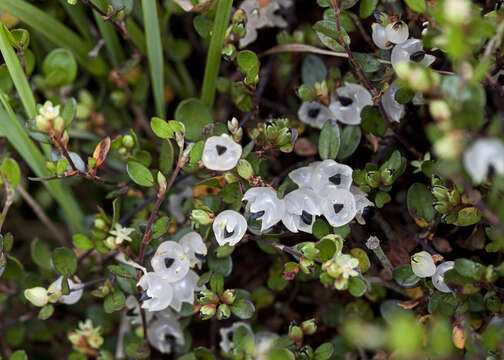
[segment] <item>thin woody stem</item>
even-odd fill
[[[338,41],[347,54],[350,61],[355,68],[357,73],[365,87],[370,91],[378,107],[381,114],[385,121],[387,127],[402,144],[404,147],[418,158],[422,158],[422,154],[418,151],[403,137],[399,134],[396,133],[385,110],[379,92],[374,87],[359,63],[355,58],[348,44],[344,41],[340,18],[340,9],[336,0],[331,0],[335,15],[337,28],[339,35]]]
[[[258,237],[253,236],[249,236],[248,238],[255,241],[271,246],[281,251],[298,258],[303,258],[303,255],[290,247]],[[320,261],[315,261],[318,262]]]
[[[115,274],[110,276],[93,280],[87,282],[81,283],[77,286],[74,287],[70,289],[70,292],[81,290],[87,287],[91,286],[104,282],[108,280],[112,280],[115,278]]]

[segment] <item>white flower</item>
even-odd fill
[[[170,284],[173,290],[173,297],[171,301],[170,305],[174,310],[178,312],[181,310],[182,304],[184,302],[192,304],[194,303],[194,292],[202,290],[205,287],[199,287],[197,284],[200,278],[193,270],[189,270],[187,274],[183,279],[176,282]]]
[[[247,229],[247,222],[245,218],[239,213],[233,210],[225,210],[218,214],[213,223],[213,229],[215,237],[219,245],[222,246],[226,244],[233,246],[237,244],[241,240],[245,234]]]
[[[155,348],[160,352],[166,354],[173,352],[175,346],[178,345],[183,346],[185,342],[183,331],[178,321],[174,318],[158,318],[149,324],[147,333],[149,344]]]
[[[496,172],[496,173],[501,175],[504,174],[504,145],[502,141],[496,138],[478,139],[466,150],[463,156],[463,163],[466,170],[471,177],[474,183],[478,185],[484,181],[492,170]]]
[[[321,129],[326,121],[330,119],[334,119],[334,115],[328,107],[316,101],[311,102],[303,102],[298,111],[298,117],[300,121],[306,124],[316,128]]]
[[[393,23],[388,24],[385,28],[385,34],[388,41],[395,44],[400,44],[404,42],[408,39],[409,35],[409,30],[407,24],[402,21],[398,21]]]
[[[269,358],[268,356],[275,342],[279,337],[279,335],[268,331],[262,331],[257,333],[254,337],[255,347],[255,359],[260,360],[266,360]]]
[[[348,83],[343,87],[336,89],[337,96],[334,96],[329,107],[336,119],[345,124],[356,125],[361,123],[361,112],[364,107],[369,105],[373,105],[372,97],[368,90],[362,86],[357,84]]]
[[[190,261],[183,248],[180,244],[173,241],[166,241],[160,244],[156,252],[151,260],[151,265],[155,272],[166,279],[170,282],[175,282],[184,278],[188,272],[190,267]]]
[[[205,143],[202,158],[203,165],[209,170],[224,171],[232,169],[237,165],[242,153],[242,147],[238,144],[227,134],[223,134],[219,136],[213,136],[207,139]]]
[[[392,50],[391,59],[392,66],[395,68],[398,63],[403,62],[415,62],[427,66],[431,65],[435,60],[435,56],[427,54],[425,52],[423,49],[423,44],[422,40],[411,38],[413,39],[406,40],[404,43],[396,45]]]
[[[181,238],[179,242],[188,258],[190,263],[190,267],[195,267],[197,264],[200,268],[207,253],[207,249],[200,234],[194,231],[188,233]]]
[[[255,41],[257,37],[257,29],[265,27],[275,27],[275,26],[283,28],[287,26],[287,22],[280,16],[275,13],[282,7],[290,7],[292,4],[292,0],[272,0],[268,1],[258,0],[246,0],[241,3],[240,8],[245,12],[247,19],[246,32],[246,36],[240,40],[240,47],[242,48]]]
[[[39,114],[47,120],[52,120],[57,118],[60,114],[60,105],[53,106],[52,102],[50,101],[46,101],[43,106],[39,109]]]
[[[425,251],[421,251],[411,256],[411,264],[412,270],[414,274],[421,278],[433,276],[436,270],[436,266],[433,260],[431,255]]]
[[[283,200],[278,199],[276,192],[268,187],[253,187],[244,194],[243,199],[247,201],[246,210],[251,213],[251,219],[260,219],[262,222],[261,227],[261,231],[268,229],[278,223],[282,219],[285,209],[285,205]]]
[[[172,285],[168,280],[156,272],[148,272],[141,277],[137,285],[141,287],[144,291],[144,292],[141,298],[142,304],[142,308],[152,311],[159,311],[164,309],[170,305],[174,295]]]
[[[449,293],[453,291],[448,287],[444,281],[444,274],[449,270],[453,269],[455,265],[455,261],[446,261],[437,266],[436,270],[432,277],[432,282],[435,288],[442,292],[447,293]]]
[[[338,227],[342,226],[350,222],[354,218],[357,213],[355,198],[349,190],[342,189],[332,185],[327,185],[320,190],[321,206],[322,215],[323,214],[331,226]]]
[[[118,245],[122,244],[125,241],[131,242],[132,240],[129,236],[129,235],[136,230],[132,228],[127,228],[116,222],[115,226],[115,230],[111,230],[109,233],[115,237],[115,244]]]
[[[372,39],[375,45],[379,48],[384,50],[389,49],[394,45],[388,41],[386,34],[385,29],[385,27],[377,23],[373,23],[372,26]]]
[[[395,100],[395,95],[398,89],[399,89],[395,83],[392,83],[387,89],[384,93],[382,98],[382,102],[384,109],[391,121],[395,122],[399,122],[404,115],[405,109],[405,105],[401,104]]]
[[[365,209],[365,208],[375,206],[372,202],[367,199],[367,194],[358,187],[352,185],[350,189],[351,192],[354,196],[355,201],[356,205],[356,211],[357,213],[355,217],[358,223],[364,226],[365,222],[365,221],[363,217],[363,213]]]
[[[314,191],[306,188],[300,188],[289,193],[284,197],[285,205],[285,212],[282,221],[283,223],[289,231],[294,232],[303,231],[311,234],[313,225],[316,216],[321,214],[319,206],[320,199]]]
[[[312,183],[312,177],[316,167],[321,161],[315,161],[306,166],[298,168],[292,171],[288,175],[292,181],[300,187],[310,187],[311,189]]]
[[[48,302],[49,301],[49,297],[47,293],[47,289],[46,289],[42,287],[33,287],[35,288],[30,288],[25,290],[24,293],[25,298],[33,304],[34,306],[41,307],[45,306]]]
[[[349,190],[353,180],[352,175],[353,171],[352,168],[347,165],[338,163],[333,160],[329,159],[318,163],[315,168],[311,180],[311,187],[317,192],[327,185],[332,185],[338,188]]]
[[[71,305],[77,303],[80,299],[83,293],[83,289],[72,291],[67,295],[62,295],[58,301],[64,304]],[[51,284],[48,289],[48,293],[52,293],[56,291],[61,292],[62,287],[62,283],[63,277],[61,276]],[[68,278],[68,284],[70,290],[80,287],[80,279],[76,276],[71,277],[73,278]]]

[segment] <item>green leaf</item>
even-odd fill
[[[362,129],[371,134],[378,136],[383,136],[385,133],[387,128],[385,122],[378,109],[378,108],[371,106],[367,106],[361,111],[362,125]]]
[[[165,118],[164,95],[164,69],[163,52],[158,14],[157,7],[158,5],[156,1],[142,1],[142,10],[145,27],[145,39],[147,46],[147,54],[152,85],[157,115],[162,118]]]
[[[366,292],[367,288],[366,284],[361,278],[357,277],[353,277],[349,279],[348,289],[351,295],[355,297],[359,297],[363,295]]]
[[[106,313],[113,313],[113,312],[121,310],[125,305],[125,296],[122,291],[116,289],[115,291],[105,297],[104,304],[104,309]]]
[[[158,117],[153,117],[151,121],[151,127],[155,135],[163,139],[170,139],[174,137],[174,133],[168,122]]]
[[[252,353],[255,349],[254,337],[248,328],[244,326],[239,326],[233,334],[233,344],[235,348],[246,353]]]
[[[207,105],[200,100],[196,99],[187,99],[179,104],[175,112],[175,120],[179,121],[184,124],[186,132],[185,135],[189,141],[197,141],[201,139],[203,127],[209,124],[213,121],[211,112]]]
[[[224,278],[222,274],[216,273],[218,274],[213,274],[210,280],[210,289],[214,292],[219,295],[221,295],[224,289]]]
[[[332,343],[326,342],[328,343],[324,343],[317,347],[314,353],[314,355],[313,360],[326,360],[330,359],[334,352],[334,347]]]
[[[89,238],[86,235],[78,233],[73,235],[73,242],[74,246],[82,250],[86,251],[90,250],[94,248],[94,242]]]
[[[216,87],[216,82],[219,71],[221,59],[221,53],[225,38],[230,18],[233,0],[219,0],[217,4],[215,19],[214,17],[213,29],[208,51],[201,93],[201,100],[208,108],[212,107],[214,102]]]
[[[2,177],[6,177],[9,181],[13,189],[16,189],[19,184],[21,176],[21,172],[19,167],[16,161],[10,158],[4,158],[1,165]]]
[[[126,269],[118,265],[111,265],[107,266],[107,268],[110,272],[117,276],[130,279],[134,279],[135,277]]]
[[[458,212],[456,221],[454,223],[455,225],[460,226],[469,226],[477,223],[481,220],[482,216],[481,212],[478,208],[474,207],[467,207],[462,209]]]
[[[331,232],[331,230],[329,226],[325,220],[322,219],[318,219],[314,222],[312,231],[314,236],[318,239],[320,239]]]
[[[68,276],[74,274],[77,268],[77,258],[75,254],[71,249],[63,247],[59,247],[54,250],[52,255],[52,259],[53,265],[57,272],[61,275]]]
[[[241,319],[250,319],[253,315],[255,311],[255,307],[253,303],[249,300],[245,299],[237,299],[233,304],[231,307],[231,311],[233,314]]]
[[[205,141],[201,140],[197,142],[196,142],[191,150],[190,155],[190,164],[195,164],[199,161],[201,160],[204,148]]]
[[[154,183],[154,179],[152,174],[148,168],[142,164],[138,162],[134,161],[130,161],[127,165],[127,171],[130,178],[138,185],[148,187],[152,187]]]
[[[471,260],[464,258],[460,258],[455,261],[455,266],[454,268],[456,272],[463,276],[471,278],[476,278],[477,273],[481,269],[481,265]]]
[[[289,350],[285,348],[274,348],[268,353],[267,358],[267,360],[295,360],[295,357],[293,353]]]
[[[23,350],[17,350],[10,356],[9,360],[28,360],[28,358],[26,352]]]
[[[320,40],[325,46],[334,51],[344,51],[344,48],[340,45],[339,40],[339,32],[335,20],[329,19],[318,21],[313,27],[313,28]],[[341,28],[343,39],[346,44],[350,44],[350,39],[344,28]]]
[[[317,242],[315,246],[319,251],[318,257],[321,262],[324,262],[332,258],[334,254],[336,251],[336,247],[335,242],[327,238],[325,239],[320,240],[322,241]]]
[[[198,34],[204,39],[208,39],[210,36],[211,31],[213,26],[213,22],[207,16],[203,15],[198,15],[193,18],[193,25]]]
[[[379,70],[381,66],[381,65],[376,58],[368,54],[364,53],[354,52],[353,54],[356,60],[361,66],[364,71],[368,73],[374,72]]]
[[[415,94],[410,90],[406,87],[402,87],[397,90],[395,94],[395,99],[398,103],[402,104],[406,104],[410,102],[413,98]]]
[[[42,71],[45,76],[45,83],[50,86],[59,87],[70,84],[75,80],[77,73],[77,64],[72,52],[66,49],[53,49],[44,60],[42,66]]]
[[[50,318],[53,315],[54,311],[54,306],[50,304],[48,304],[41,308],[40,313],[39,311],[38,318],[41,320],[46,320]]]
[[[338,153],[340,144],[340,132],[339,127],[336,121],[332,120],[327,120],[324,124],[321,131],[319,138],[318,147],[319,154],[322,159],[335,159]]]
[[[175,156],[173,146],[170,140],[166,140],[162,144],[159,163],[159,168],[163,174],[167,175],[171,173],[173,169],[173,167]]]
[[[303,62],[301,71],[303,84],[313,87],[316,82],[320,83],[326,79],[327,75],[327,69],[323,61],[317,56],[310,54],[305,58]]]
[[[51,269],[51,253],[48,247],[37,238],[32,241],[30,248],[31,252],[31,256],[33,260],[36,264],[42,268],[47,269]]]
[[[209,249],[207,257],[209,269],[214,272],[219,273],[227,277],[231,274],[233,266],[232,258],[230,256],[222,258],[218,258],[215,253],[215,248]]]
[[[419,218],[428,223],[433,220],[435,215],[435,211],[433,207],[433,203],[435,200],[431,192],[427,188],[424,184],[419,183],[415,183],[408,188],[407,197],[407,204],[408,210],[411,216],[415,219]]]
[[[426,1],[424,0],[405,0],[405,1],[409,8],[416,12],[422,13],[426,11]]]
[[[65,126],[65,127],[69,128],[76,114],[77,110],[77,102],[74,98],[70,98],[66,102],[61,115],[64,120]]]
[[[19,281],[21,280],[23,276],[24,268],[21,262],[17,259],[13,257],[8,254],[5,254],[6,260],[7,258],[7,263],[2,276],[3,279],[11,281]]]
[[[397,267],[393,270],[393,276],[396,282],[400,285],[406,287],[412,287],[416,285],[420,280],[420,278],[416,276],[413,272],[410,264],[404,264]]]
[[[247,73],[250,69],[258,66],[259,62],[257,55],[253,52],[249,50],[245,50],[239,52],[236,60],[238,65],[242,71],[242,72]]]
[[[359,16],[364,19],[372,15],[375,10],[378,3],[378,0],[361,0],[359,8]]]
[[[99,56],[93,57],[88,54],[94,46],[80,37],[69,28],[64,25],[55,18],[37,7],[28,3],[24,0],[17,0],[15,1],[0,1],[0,9],[8,12],[14,15],[35,30],[48,39],[58,47],[67,49],[72,51],[80,65],[92,74],[98,76],[106,74],[109,70],[103,59]]]
[[[341,142],[340,147],[337,158],[339,160],[343,160],[351,156],[357,149],[360,143],[362,134],[360,126],[351,125],[347,125],[343,130],[341,134]]]

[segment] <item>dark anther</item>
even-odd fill
[[[255,220],[259,218],[264,215],[265,211],[263,210],[264,211],[260,211],[253,213],[251,213],[250,218],[251,220]]]
[[[230,232],[227,231],[227,227],[225,227],[224,230],[224,238],[228,238],[232,236],[233,235],[235,231],[234,230]]]
[[[204,296],[204,294],[200,292],[196,294],[196,296],[198,300],[202,299]]]
[[[334,204],[333,206],[335,213],[336,214],[337,214],[343,209],[344,205],[342,204]]]
[[[176,343],[176,337],[171,334],[165,334],[164,336],[164,340],[169,344],[171,348],[175,347]]]
[[[204,263],[206,262],[206,256],[202,254],[197,254],[196,252],[195,256],[198,260]]]
[[[146,291],[144,291],[140,297],[139,300],[141,302],[151,299],[153,298],[149,296],[148,296]]]
[[[130,308],[132,309],[128,309],[126,315],[130,317],[136,316],[135,312],[136,308]]]
[[[368,206],[369,207],[365,207],[362,211],[362,217],[366,220],[367,220],[371,219],[374,213],[374,207]]]
[[[402,22],[401,21],[397,21],[399,22],[394,23],[393,28],[396,32],[400,27]]]
[[[488,167],[487,178],[490,180],[492,180],[494,177],[496,173],[496,170],[493,164],[489,164]]]
[[[504,74],[500,74],[497,79],[498,84],[502,86],[504,86]]]
[[[425,56],[425,51],[421,50],[410,55],[410,60],[414,62],[419,62],[423,60]]]
[[[166,268],[168,268],[174,263],[175,259],[167,257],[164,260]]]
[[[336,174],[334,175],[330,177],[329,176],[329,181],[334,184],[336,185],[340,185],[341,183],[341,174]]]
[[[224,146],[218,145],[216,145],[216,149],[219,156],[226,152],[227,150],[228,149]]]
[[[301,216],[302,221],[307,225],[309,225],[311,224],[313,219],[313,215],[312,215],[307,212],[303,210]]]
[[[339,100],[339,101],[344,107],[349,106],[353,103],[353,100],[351,98],[345,97],[341,97],[340,95]]]
[[[310,108],[312,109],[308,110],[308,116],[311,118],[316,118],[320,112],[320,109],[316,108]]]

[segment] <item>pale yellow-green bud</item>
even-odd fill
[[[24,293],[26,299],[31,302],[34,306],[41,307],[47,304],[49,300],[48,294],[46,289],[42,287],[33,287],[35,288],[26,289]]]
[[[250,179],[253,175],[254,177],[254,173],[253,169],[251,165],[248,161],[244,159],[240,159],[237,167],[237,171],[240,176],[245,179]]]
[[[54,286],[50,285],[47,291],[48,299],[48,301],[52,303],[56,303],[62,296],[62,291]]]
[[[446,121],[450,120],[451,116],[451,111],[449,106],[447,102],[443,100],[434,100],[430,102],[429,107],[430,112],[433,118],[437,120],[438,121]]]

